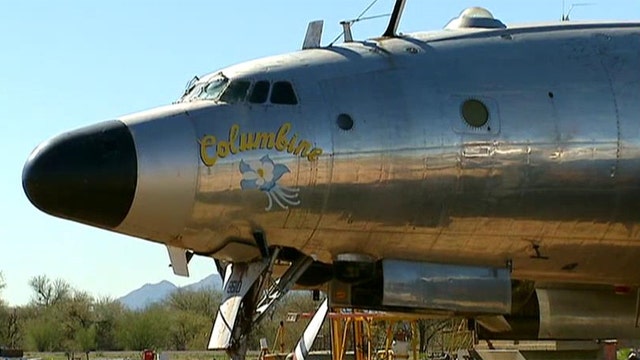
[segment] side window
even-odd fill
[[[271,103],[278,104],[283,104],[294,105],[298,103],[296,95],[290,82],[280,81],[274,83],[270,99]]]
[[[256,103],[260,104],[266,102],[269,93],[270,83],[267,81],[259,81],[255,83],[255,84],[250,95],[249,100],[252,103]]]
[[[250,82],[246,81],[232,81],[227,87],[222,94],[220,98],[221,101],[229,103],[235,103],[244,101],[248,90],[250,86]]]

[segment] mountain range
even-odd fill
[[[179,287],[169,281],[165,280],[154,284],[146,284],[139,288],[117,299],[126,307],[132,310],[141,310],[154,303],[159,302],[165,299],[172,293],[180,289],[188,291],[194,291],[208,289],[212,291],[221,290],[222,285],[222,281],[216,272],[195,283]]]

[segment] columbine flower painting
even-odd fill
[[[269,203],[265,210],[269,211],[272,209],[274,202],[283,209],[288,209],[289,206],[295,206],[300,204],[299,195],[299,189],[286,187],[278,184],[278,182],[283,175],[290,172],[289,168],[285,165],[281,164],[276,164],[270,159],[268,155],[264,155],[259,161],[251,162],[240,161],[239,169],[243,177],[240,184],[242,190],[256,189],[265,192],[268,198]]]

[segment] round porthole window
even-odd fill
[[[351,130],[353,127],[354,123],[352,117],[347,114],[339,114],[336,121],[339,128],[343,130]]]
[[[461,114],[466,123],[473,127],[482,127],[488,122],[489,114],[487,107],[481,101],[474,99],[467,99],[462,105],[461,110]]]

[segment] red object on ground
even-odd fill
[[[142,353],[142,360],[155,360],[155,353],[153,350],[145,349]]]
[[[604,354],[604,360],[616,360],[617,358],[617,343],[615,342],[606,342],[604,345],[604,350],[603,348]]]

